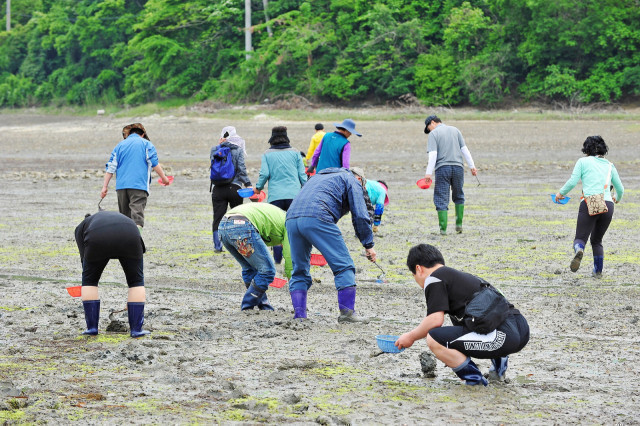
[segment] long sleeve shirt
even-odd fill
[[[247,218],[257,230],[263,240],[267,246],[283,245],[283,257],[285,261],[284,271],[287,277],[291,279],[292,265],[290,247],[287,233],[285,223],[286,216],[283,210],[271,204],[265,203],[247,203],[236,207],[228,211],[226,215],[238,214]]]
[[[309,165],[318,146],[321,143],[322,139],[326,133],[323,131],[317,131],[312,137],[310,143],[305,159]]]
[[[298,150],[291,148],[278,149],[276,148],[270,148],[262,155],[261,166],[258,180],[255,189],[262,190],[268,182],[268,202],[285,199],[293,199],[299,192],[301,187],[305,184],[307,180],[301,155]]]
[[[117,145],[112,152],[109,160],[106,164],[106,173],[116,174],[116,190],[125,189],[134,189],[143,190],[149,193],[149,187],[152,169],[158,165],[158,158],[155,146],[149,141],[135,133],[131,133],[128,137],[119,143]]]
[[[576,186],[579,181],[582,181],[582,189],[585,196],[596,195],[604,192],[605,201],[613,201],[611,196],[610,185],[613,184],[617,194],[616,198],[618,202],[623,198],[624,188],[617,171],[614,165],[604,158],[593,156],[587,156],[579,159],[575,164],[574,169],[570,178],[560,190],[560,194],[565,195],[571,191]],[[609,167],[611,163],[611,169],[610,182],[606,182]],[[605,191],[605,184],[607,187]]]
[[[313,154],[313,155],[310,167],[315,167],[318,172],[324,168],[337,167],[349,168],[350,166],[351,147],[350,143],[345,136],[337,132],[332,132],[325,135]],[[323,154],[323,149],[327,149]]]
[[[374,247],[371,219],[365,202],[364,195],[365,190],[351,172],[343,168],[327,168],[317,173],[302,189],[291,205],[286,215],[287,219],[293,219],[301,217],[309,217],[330,223],[337,223],[341,217],[350,212],[352,216],[352,223],[357,237],[365,248],[370,248]]]

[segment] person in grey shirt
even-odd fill
[[[455,205],[456,219],[456,232],[461,234],[465,200],[463,191],[464,177],[463,156],[469,166],[472,174],[476,177],[477,171],[469,150],[460,131],[455,127],[444,124],[436,115],[431,115],[425,119],[424,133],[429,135],[427,147],[428,155],[428,165],[424,176],[428,184],[435,180],[434,193],[434,203],[437,211],[440,233],[446,235],[450,192]],[[435,173],[435,179],[431,176]]]

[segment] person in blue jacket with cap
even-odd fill
[[[355,130],[356,123],[351,119],[347,118],[341,123],[334,123],[336,131],[325,134],[315,151],[306,174],[312,174],[314,171],[318,172],[324,169],[334,167],[338,168],[342,167],[348,169],[350,166],[351,146],[348,138],[353,134],[361,137],[362,135]]]
[[[372,262],[376,261],[371,220],[366,203],[365,177],[354,170],[349,170],[342,168],[328,168],[319,172],[303,186],[300,192],[291,205],[286,216],[286,225],[291,251],[293,270],[289,285],[295,319],[306,319],[307,293],[313,282],[309,272],[312,247],[316,247],[324,256],[334,275],[340,313],[338,322],[343,323],[366,322],[367,320],[356,316],[354,307],[356,295],[355,266],[337,223],[341,217],[350,212],[354,229],[357,237],[365,249],[365,255]]]

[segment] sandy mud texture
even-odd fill
[[[449,121],[461,129],[479,169],[480,187],[467,171],[465,233],[439,236],[431,191],[414,186],[426,167],[426,138],[421,121],[360,121],[361,138],[353,137],[353,164],[364,168],[368,177],[388,182],[392,198],[374,245],[389,282],[376,283],[379,270],[365,259],[347,216],[340,225],[357,267],[357,311],[372,320],[368,325],[339,325],[336,293],[329,268],[312,267],[315,284],[309,294],[309,321],[294,323],[287,287],[267,292],[276,312],[239,311],[243,287],[238,266],[228,253],[213,253],[211,238],[211,208],[208,177],[208,155],[223,126],[233,124],[247,141],[249,176],[255,181],[272,125],[287,125],[293,145],[306,151],[314,123],[273,120],[266,116],[232,122],[209,118],[173,117],[85,118],[2,114],[0,126],[0,423],[159,423],[423,424],[428,423],[578,423],[637,424],[640,420],[639,370],[640,262],[638,124],[630,121],[551,121],[525,122]],[[379,354],[375,340],[376,334],[399,334],[416,325],[425,315],[424,297],[405,266],[407,250],[421,241],[439,246],[449,265],[480,275],[500,288],[530,321],[531,339],[526,349],[510,358],[507,383],[493,383],[487,388],[467,387],[439,361],[431,379],[423,376],[420,354],[428,350],[423,340],[399,354]],[[109,311],[123,309],[127,291],[118,261],[110,262],[100,284],[102,307],[99,337],[79,337],[85,325],[80,300],[69,296],[64,288],[80,284],[81,267],[72,231],[87,212],[96,212],[104,167],[125,123],[143,121],[174,184],[163,189],[154,180],[147,208],[145,272],[148,295],[146,326],[154,334],[136,341],[123,332],[107,332]],[[591,278],[590,246],[578,273],[568,269],[578,203],[579,187],[570,194],[573,198],[567,206],[554,205],[549,200],[569,176],[586,135],[602,134],[627,189],[604,242],[606,253],[603,279]],[[117,211],[114,183],[102,206]],[[477,362],[485,373],[491,364],[486,359]],[[126,324],[126,312],[113,317]]]

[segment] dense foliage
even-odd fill
[[[387,101],[411,92],[428,105],[464,105],[499,106],[508,99],[538,100],[580,103],[617,101],[640,95],[640,8],[635,0],[269,0],[266,15],[261,0],[253,0],[253,51],[247,60],[244,51],[244,0],[12,0],[12,31],[0,31],[0,106],[21,106],[51,104],[138,103],[171,98],[220,99],[228,102],[257,101],[274,95],[293,94],[330,102]]]

